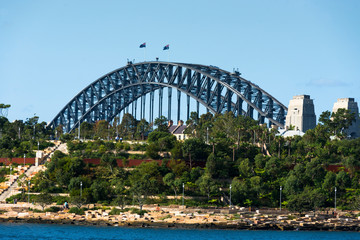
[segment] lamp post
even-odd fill
[[[29,179],[28,184],[28,205],[29,203],[29,197],[30,187],[30,183],[31,183]]]
[[[39,140],[37,144],[38,146],[38,152],[39,150]]]
[[[282,208],[281,200],[282,194],[282,186],[280,186],[280,212]]]
[[[232,185],[230,183],[230,209],[232,206],[231,197],[232,189]]]
[[[80,197],[82,197],[82,180],[80,183]]]
[[[337,188],[335,186],[335,204],[334,202],[335,211],[336,213],[336,198]]]
[[[183,207],[184,205],[184,183],[182,183],[183,193],[182,202]]]
[[[24,154],[24,168],[25,166],[25,160],[26,154]]]
[[[10,164],[10,183],[12,179],[12,166]]]

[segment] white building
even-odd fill
[[[288,110],[285,122],[285,125],[288,129],[291,125],[292,126],[297,130],[302,131],[300,132],[305,132],[309,129],[312,129],[316,127],[316,117],[314,108],[313,99],[312,98],[311,100],[309,95],[297,95],[299,96],[294,96],[292,100],[290,100],[288,108]]]
[[[345,109],[349,110],[353,113],[355,113],[355,120],[351,126],[346,130],[346,133],[353,138],[356,138],[360,136],[360,127],[359,112],[357,102],[354,101],[354,98],[339,98],[334,104],[333,109],[333,113],[336,113],[338,109],[342,108]]]
[[[178,123],[178,125],[172,125],[172,121],[169,121],[168,129],[170,133],[174,135],[175,136],[177,140],[181,140],[182,141],[186,139],[187,139],[187,134],[184,133],[185,130],[187,126],[185,125],[183,125],[183,121],[181,119]]]

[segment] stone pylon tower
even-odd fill
[[[305,132],[309,129],[311,129],[315,128],[316,124],[316,117],[314,109],[313,99],[312,98],[311,100],[309,95],[297,95],[299,96],[294,96],[292,100],[290,100],[287,113],[285,125],[286,127],[290,127],[291,125],[295,127],[295,130],[299,130],[303,132]]]
[[[358,106],[357,102],[354,101],[354,98],[339,98],[334,104],[333,109],[333,113],[337,112],[338,109],[343,108],[349,110],[353,113],[355,113],[355,120],[351,126],[345,132],[353,138],[356,138],[360,136],[360,126],[359,113]]]

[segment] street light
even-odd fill
[[[29,203],[29,199],[30,185],[30,179],[28,182],[28,205]]]
[[[37,144],[38,146],[38,152],[39,150],[39,140]]]
[[[282,192],[282,186],[280,186],[280,212],[282,207],[281,200],[282,194],[281,196]]]
[[[184,183],[182,183],[183,193],[182,202],[183,207],[184,205]]]
[[[24,168],[25,166],[25,160],[26,154],[24,154]]]
[[[80,197],[82,197],[82,180],[80,183]]]
[[[230,209],[232,206],[231,198],[231,194],[232,192],[231,193],[232,187],[232,185],[230,183]]]
[[[336,198],[337,188],[335,186],[335,205],[334,203],[335,207],[335,213],[336,211]]]
[[[10,183],[12,179],[12,166],[10,164]]]

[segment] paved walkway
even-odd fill
[[[13,183],[9,186],[9,188],[0,195],[0,202],[5,202],[6,198],[8,198],[12,196],[13,195],[17,194],[19,192],[15,189],[19,187],[18,186],[17,179],[14,179]],[[27,177],[31,176],[32,173],[38,171],[43,167],[41,166],[31,166],[25,173],[25,174]],[[13,175],[12,177],[14,177]]]
[[[1,194],[0,197],[0,203],[5,201],[5,200],[13,195],[17,194],[18,192],[16,189],[18,186],[17,180],[18,176],[12,176],[12,182],[8,189]],[[67,149],[66,144],[60,144],[53,147],[47,149],[43,152],[47,152],[42,161],[40,164],[44,164],[45,164],[55,151],[58,150],[67,152]],[[32,166],[25,171],[26,176],[29,177],[35,172],[39,172],[43,167],[43,165],[38,165],[40,166]]]

